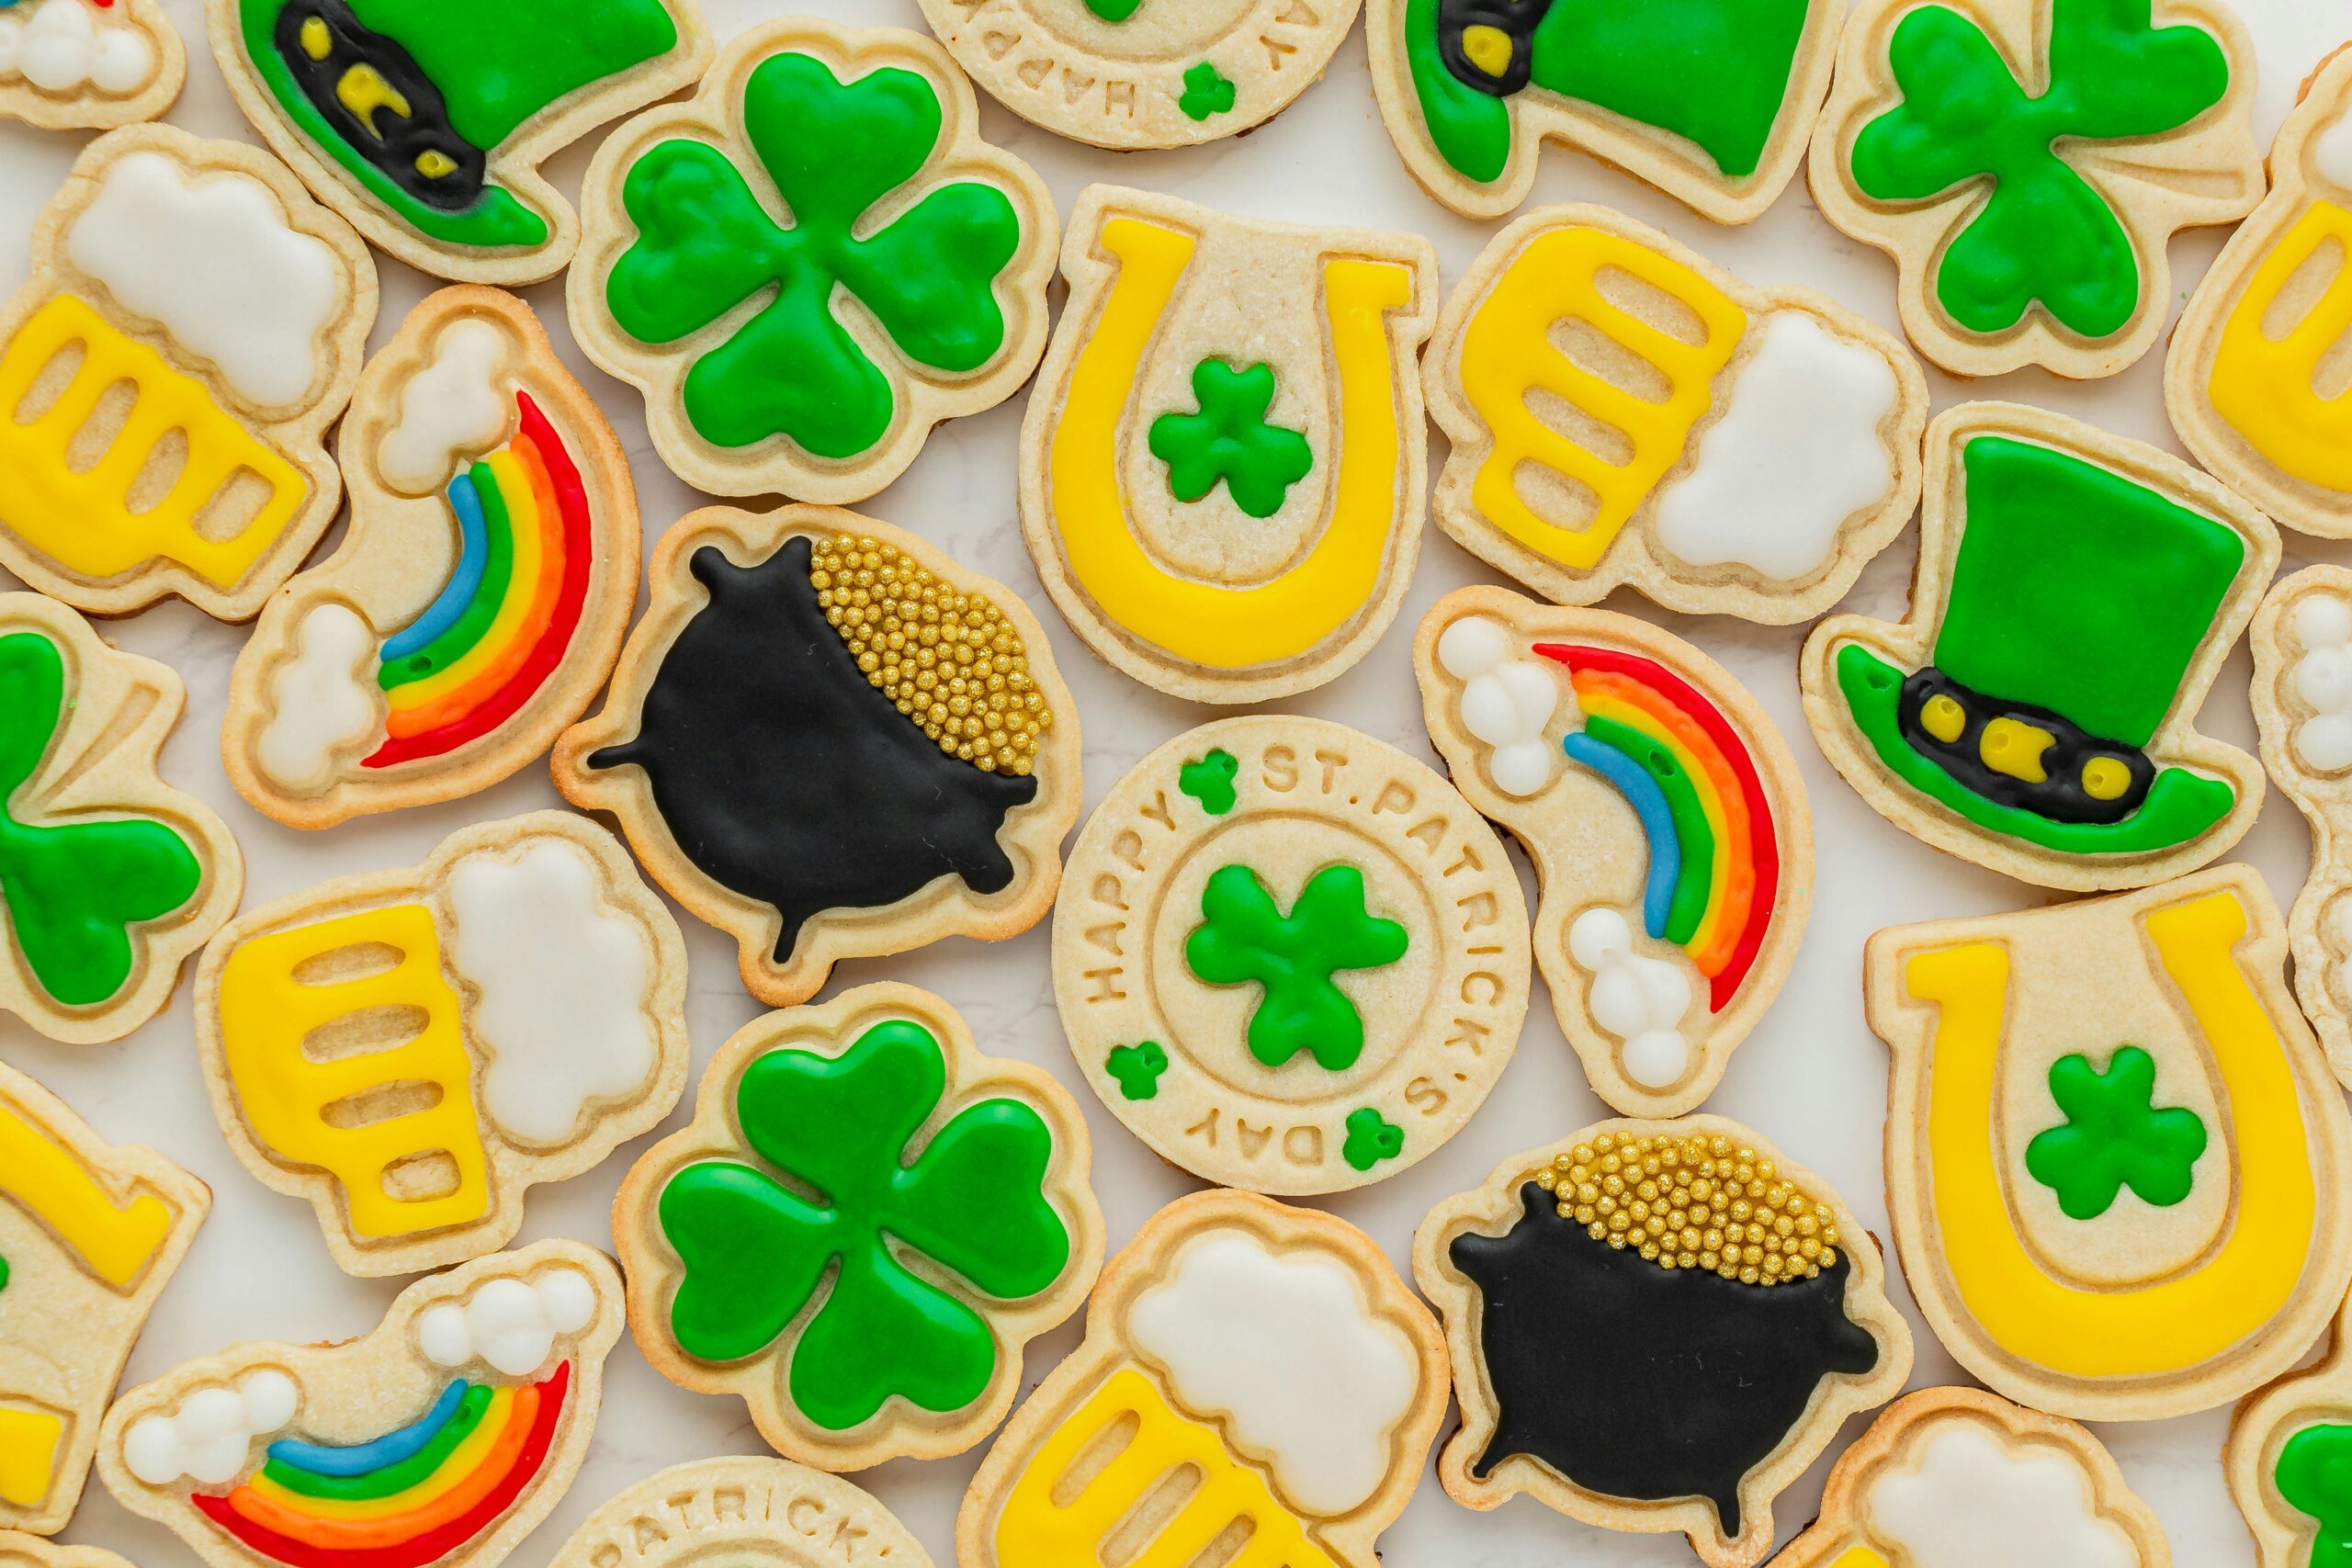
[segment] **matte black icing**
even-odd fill
[[[2053,711],[2038,705],[1989,698],[1930,666],[1906,678],[1898,699],[1898,724],[1903,739],[1972,791],[1996,803],[2032,812],[2057,822],[2109,824],[2123,821],[2143,804],[2156,773],[2154,763],[2141,750],[2094,736]],[[2013,717],[2048,731],[2055,739],[2040,760],[2047,777],[2038,784],[1996,770],[1982,761],[1981,741],[1986,724],[1997,716]],[[2126,768],[2131,782],[2121,795],[2105,801],[2090,795],[2082,784],[2082,769],[2098,757],[2110,759]],[[1928,702],[1938,695],[1949,695],[1963,709],[1963,732],[1951,743],[1940,740],[1925,729],[1921,717]]]
[[[428,206],[447,211],[464,211],[481,199],[486,176],[486,154],[456,133],[442,93],[401,43],[368,29],[354,17],[345,0],[293,0],[279,15],[272,36],[277,53],[306,98],[347,146],[401,189]],[[337,88],[348,70],[371,67],[405,99],[411,112],[404,118],[386,107],[364,121],[344,104]],[[302,45],[304,24],[315,20],[324,27],[331,48],[326,56],[314,58]],[[426,152],[443,153],[456,167],[437,179],[419,171],[416,159]]]

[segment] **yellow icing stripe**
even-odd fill
[[[2352,492],[2352,397],[2321,397],[2315,385],[2321,362],[2352,325],[2352,212],[2323,199],[2316,201],[2257,268],[2222,331],[2208,387],[2212,408],[2269,461],[2296,479],[2336,491]],[[2324,293],[2282,339],[2273,340],[2264,330],[2264,320],[2291,278],[2333,242],[2343,257]]]
[[[0,1104],[0,1190],[29,1212],[64,1241],[99,1279],[119,1289],[130,1286],[168,1238],[175,1217],[171,1207],[159,1196],[144,1191],[119,1206],[79,1158],[7,1106]]]
[[[1885,1559],[1867,1546],[1856,1546],[1849,1549],[1831,1564],[1829,1568],[1889,1568]]]
[[[1156,565],[1136,536],[1119,474],[1119,435],[1147,351],[1196,244],[1191,234],[1140,219],[1113,216],[1102,226],[1100,243],[1121,267],[1093,332],[1079,356],[1049,450],[1049,505],[1072,579],[1116,626],[1181,659],[1210,668],[1237,669],[1295,657],[1314,648],[1360,611],[1376,588],[1390,531],[1396,525],[1401,454],[1394,362],[1385,312],[1410,304],[1415,279],[1409,267],[1342,256],[1324,264],[1324,296],[1340,394],[1340,456],[1328,523],[1306,558],[1279,577],[1251,587],[1231,588],[1183,579]]]
[[[63,1437],[64,1421],[51,1413],[0,1406],[0,1502],[28,1509],[38,1506],[47,1495],[52,1483],[57,1451]]]
[[[2045,1275],[2019,1242],[2005,1202],[1993,1122],[2009,968],[2005,948],[1984,942],[1918,954],[1904,971],[1910,993],[1941,1007],[1932,1041],[1928,1134],[1938,1239],[1965,1308],[1996,1346],[2022,1361],[2065,1375],[2090,1378],[2146,1376],[2197,1366],[2258,1332],[2287,1304],[2301,1275],[2314,1235],[2315,1194],[2301,1108],[2283,1043],[2233,957],[2247,918],[2234,896],[2221,892],[2153,912],[2143,922],[2162,964],[2186,999],[2214,1056],[2233,1131],[2223,1145],[2239,1161],[2239,1189],[2233,1233],[2208,1263],[2193,1271],[2134,1290],[2077,1291]]]

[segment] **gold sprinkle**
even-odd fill
[[[1778,1174],[1775,1166],[1753,1148],[1723,1137],[1601,1134],[1525,1177],[1556,1198],[1558,1214],[1585,1227],[1590,1236],[1668,1269],[1700,1269],[1742,1283],[1767,1286],[1815,1277],[1837,1261],[1838,1233],[1834,1211]]]

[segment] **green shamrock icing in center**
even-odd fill
[[[1306,476],[1314,465],[1311,448],[1301,432],[1268,423],[1266,417],[1275,389],[1273,370],[1264,362],[1241,369],[1214,355],[1198,362],[1191,379],[1199,410],[1194,413],[1169,412],[1156,419],[1149,430],[1148,449],[1169,465],[1171,493],[1185,503],[1201,501],[1222,479],[1238,507],[1252,518],[1268,518],[1280,510],[1289,488]]]
[[[1237,87],[1212,62],[1203,61],[1189,68],[1183,75],[1184,90],[1179,100],[1179,107],[1187,117],[1196,122],[1204,121],[1216,115],[1231,111],[1237,100]]]
[[[2153,1108],[2155,1066],[2146,1050],[2128,1045],[2116,1051],[2105,1074],[2095,1070],[2085,1055],[2073,1054],[2052,1064],[2049,1089],[2067,1121],[2036,1135],[2028,1145],[2025,1163],[2032,1177],[2057,1194],[2063,1213],[2076,1220],[2095,1219],[2108,1211],[2125,1185],[2152,1206],[2171,1206],[2184,1201],[2193,1186],[2192,1167],[2207,1147],[2208,1133],[2199,1116],[2186,1108]]]
[[[2322,1422],[2294,1432],[2281,1448],[2274,1474],[2279,1494],[2291,1506],[2319,1522],[2306,1568],[2352,1568],[2352,1426]]]
[[[903,1152],[937,1109],[946,1085],[946,1058],[933,1033],[911,1021],[876,1024],[835,1059],[799,1050],[773,1050],[743,1071],[737,1089],[737,1120],[745,1141],[794,1187],[751,1165],[717,1159],[686,1167],[669,1180],[658,1201],[659,1224],[686,1268],[669,1314],[679,1346],[700,1359],[729,1362],[762,1352],[786,1331],[839,1265],[828,1293],[791,1349],[787,1389],[799,1412],[824,1430],[845,1430],[871,1418],[894,1393],[933,1413],[961,1410],[986,1391],[996,1367],[998,1344],[987,1318],[961,1297],[910,1271],[893,1247],[914,1251],[994,1301],[1015,1301],[1048,1289],[1069,1265],[1072,1241],[1042,1188],[1054,1153],[1051,1131],[1032,1107],[1009,1098],[982,1100],[957,1112],[908,1164]]]
[[[622,199],[640,236],[612,269],[605,293],[616,324],[643,343],[669,344],[698,332],[772,288],[775,296],[716,348],[698,357],[684,381],[684,409],[696,432],[720,447],[742,447],[782,434],[820,458],[847,459],[871,449],[891,430],[897,400],[890,379],[835,316],[836,290],[853,295],[899,352],[915,363],[954,375],[980,370],[1002,347],[1006,328],[993,283],[1022,248],[1023,220],[1003,190],[971,179],[939,184],[879,224],[861,220],[922,174],[941,140],[944,109],[927,79],[903,68],[882,68],[844,85],[817,58],[787,52],[764,61],[750,74],[742,102],[743,134],[789,209],[789,227],[773,217],[724,152],[701,141],[666,140],[644,152],[625,176]]]
[[[1386,1121],[1375,1107],[1363,1107],[1351,1113],[1345,1120],[1346,1135],[1342,1151],[1346,1162],[1358,1172],[1367,1172],[1382,1161],[1400,1156],[1404,1142],[1404,1130]]]
[[[1186,961],[1196,978],[1212,985],[1256,983],[1264,989],[1247,1029],[1251,1053],[1267,1067],[1280,1067],[1305,1050],[1326,1070],[1341,1071],[1355,1064],[1363,1047],[1363,1024],[1356,1006],[1331,978],[1340,970],[1381,967],[1404,957],[1408,935],[1399,923],[1368,915],[1362,871],[1348,865],[1326,865],[1310,878],[1288,916],[1282,915],[1256,871],[1235,863],[1212,874],[1201,897],[1204,922],[1188,934]]]
[[[1208,816],[1223,816],[1233,809],[1237,797],[1234,782],[1238,768],[1238,759],[1222,749],[1214,749],[1204,756],[1183,763],[1180,770],[1179,791],[1196,800]]]
[[[1119,1085],[1123,1097],[1131,1102],[1156,1099],[1159,1079],[1170,1063],[1164,1047],[1157,1042],[1145,1041],[1136,1044],[1114,1046],[1107,1055],[1106,1069]]]

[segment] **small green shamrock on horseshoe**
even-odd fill
[[[1268,423],[1266,416],[1275,391],[1274,371],[1263,362],[1243,369],[1215,356],[1202,359],[1191,377],[1198,412],[1165,413],[1152,423],[1148,439],[1150,451],[1169,465],[1171,493],[1186,503],[1201,501],[1222,479],[1238,507],[1252,518],[1268,518],[1279,511],[1290,487],[1305,478],[1314,465],[1311,448],[1303,433]]]
[[[2083,1054],[2069,1055],[2052,1064],[2048,1087],[2067,1121],[2036,1135],[2026,1148],[2028,1172],[2057,1194],[2063,1213],[2076,1220],[2091,1220],[2108,1212],[2126,1185],[2148,1204],[2163,1207],[2180,1203],[2192,1190],[2194,1164],[2206,1149],[2209,1133],[2199,1116],[2186,1108],[2154,1108],[2155,1065],[2147,1052],[2133,1045],[2116,1050],[2105,1074],[2095,1070]]]
[[[1343,1071],[1358,1060],[1365,1039],[1361,1013],[1331,976],[1340,970],[1381,967],[1399,961],[1408,950],[1408,933],[1402,924],[1368,914],[1363,874],[1354,865],[1326,865],[1310,878],[1287,917],[1281,914],[1258,873],[1245,864],[1229,864],[1211,874],[1202,895],[1203,923],[1188,934],[1185,959],[1194,976],[1210,985],[1259,984],[1264,990],[1247,1028],[1250,1052],[1267,1067],[1280,1067],[1304,1050],[1325,1070]]]
[[[1216,115],[1232,111],[1237,100],[1237,85],[1225,76],[1212,62],[1203,61],[1187,69],[1182,79],[1185,89],[1179,100],[1179,107],[1188,118],[1196,122],[1204,121]]]
[[[2274,1476],[2281,1496],[2295,1509],[2319,1523],[2305,1568],[2352,1568],[2352,1426],[2320,1422],[2294,1432],[2280,1449]]]

